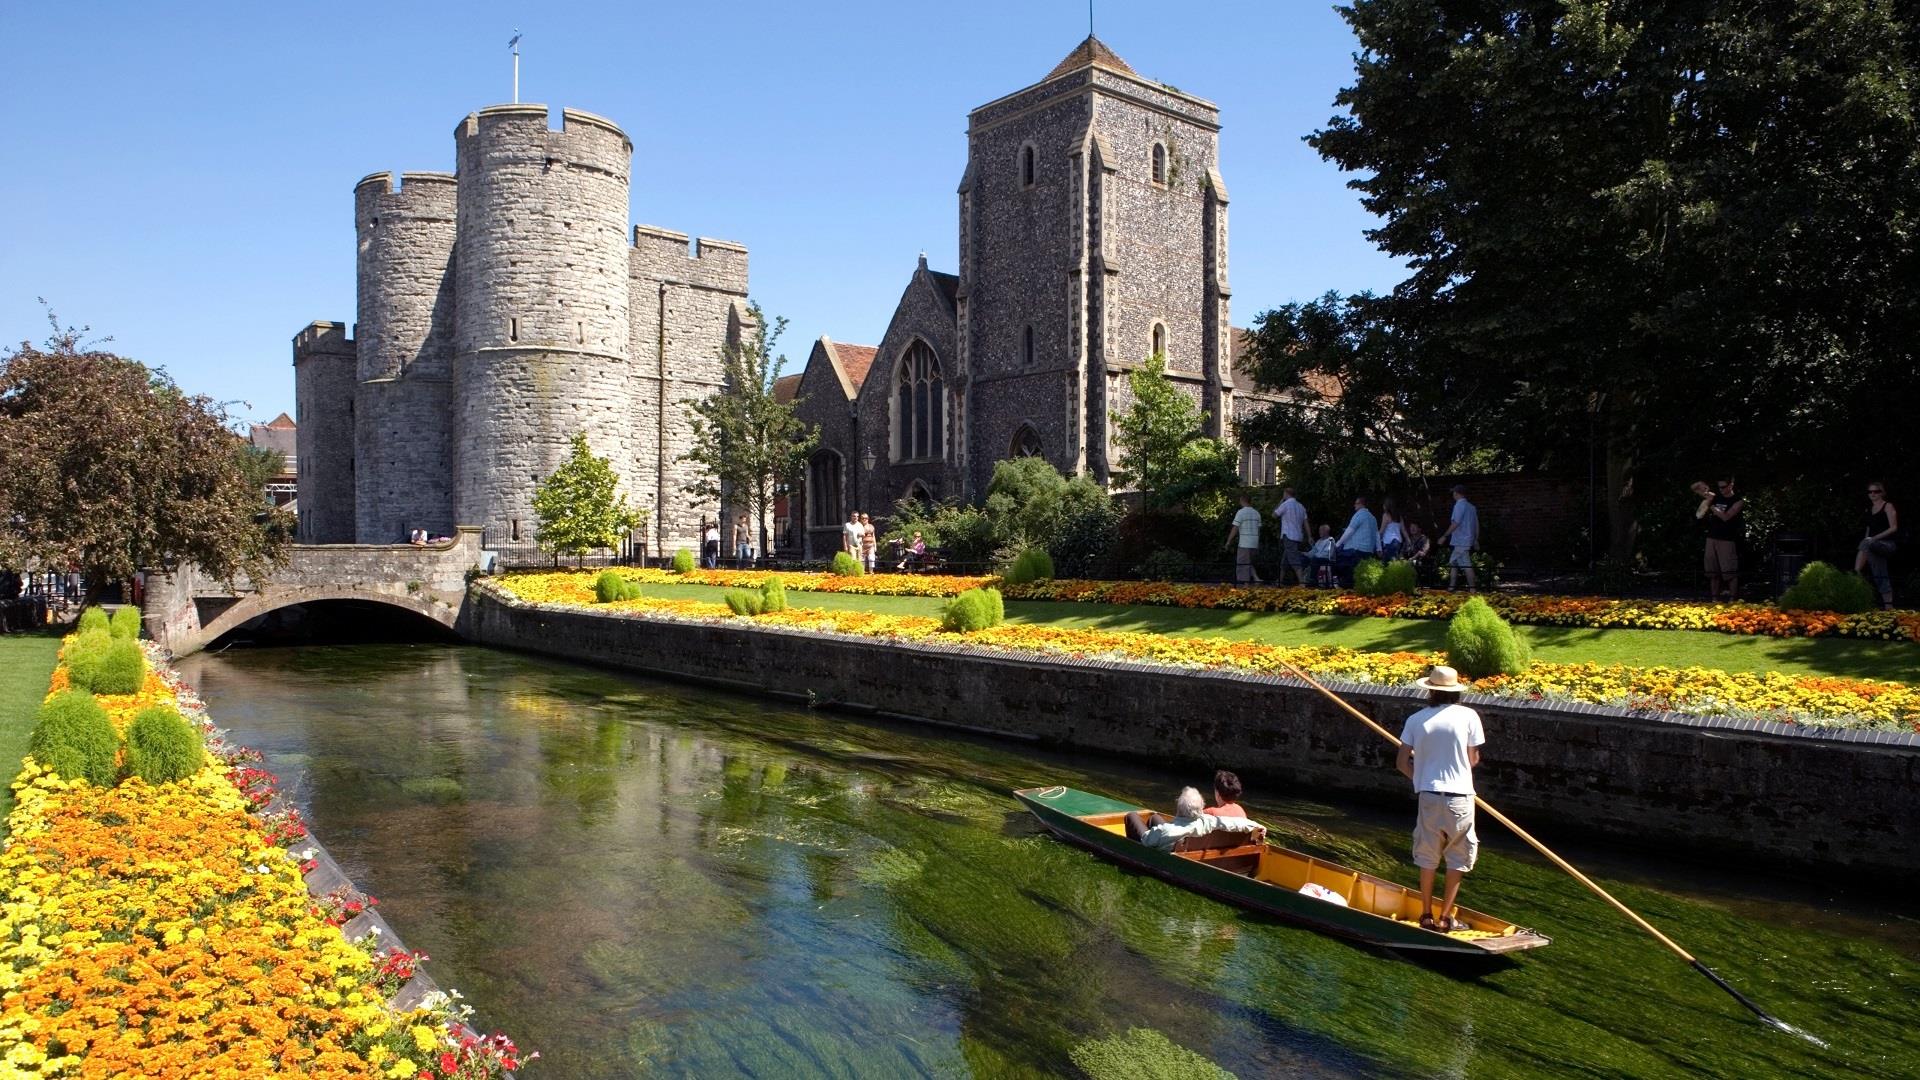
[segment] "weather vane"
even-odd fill
[[[519,84],[519,69],[520,53],[518,47],[523,35],[516,27],[513,36],[508,43],[513,57],[513,103],[518,104],[520,99]]]

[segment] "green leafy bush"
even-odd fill
[[[1860,613],[1872,609],[1876,602],[1872,587],[1863,577],[1837,568],[1825,562],[1815,561],[1805,566],[1795,583],[1779,596],[1778,607],[1783,610],[1828,611],[1844,614]]]
[[[784,611],[788,609],[788,605],[785,588],[780,580],[770,578],[762,584],[760,589],[762,601],[761,612],[768,613]]]
[[[1021,551],[1003,576],[1006,584],[1024,584],[1036,581],[1050,580],[1055,576],[1054,565],[1049,553],[1043,548],[1035,546]]]
[[[85,634],[95,632],[108,632],[110,628],[110,620],[104,609],[93,605],[82,612],[76,624],[75,634]]]
[[[202,734],[175,709],[169,706],[157,705],[140,711],[128,728],[126,762],[128,773],[152,784],[165,783],[184,779],[199,771],[206,759]]]
[[[1360,594],[1367,596],[1384,596],[1398,594],[1413,594],[1416,590],[1415,568],[1407,560],[1396,560],[1386,564],[1375,558],[1366,558],[1357,563],[1354,570],[1354,590]]]
[[[1498,674],[1519,675],[1531,664],[1531,653],[1526,641],[1480,597],[1474,597],[1464,604],[1449,623],[1446,635],[1446,650],[1449,664],[1469,678],[1482,678]]]
[[[638,599],[641,595],[641,584],[608,569],[596,577],[594,587],[596,598],[600,603],[609,603],[618,601]]]
[[[83,779],[96,786],[110,787],[116,780],[115,756],[119,741],[105,712],[91,694],[81,690],[68,690],[55,695],[42,704],[38,712],[36,725],[29,739],[29,753],[40,763],[66,779]]]
[[[124,605],[113,613],[109,621],[109,630],[112,637],[126,639],[138,639],[142,626],[142,617],[139,609],[131,605]]]
[[[763,612],[764,597],[760,593],[736,589],[727,591],[722,598],[735,616],[757,616]]]
[[[113,638],[108,632],[96,630],[70,638],[63,652],[72,685],[76,688],[99,694],[131,694],[137,692],[145,678],[147,663],[145,655],[137,641]]]
[[[673,554],[671,564],[671,568],[674,573],[681,574],[688,574],[695,570],[698,561],[691,549],[681,548]]]
[[[863,576],[864,570],[861,561],[848,552],[842,551],[835,553],[830,561],[829,573],[838,576]]]
[[[1182,552],[1168,548],[1162,548],[1151,553],[1140,563],[1138,573],[1142,579],[1152,581],[1181,581],[1192,577],[1194,569],[1194,560]]]
[[[1004,621],[1004,602],[999,590],[992,588],[976,588],[962,592],[945,605],[942,612],[942,629],[950,632],[971,633],[997,626]]]

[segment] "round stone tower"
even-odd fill
[[[614,123],[586,112],[563,110],[560,130],[551,130],[545,105],[500,105],[469,115],[456,131],[458,178],[455,347],[453,376],[454,514],[460,524],[484,526],[489,544],[532,543],[535,526],[532,499],[536,485],[563,460],[572,435],[584,432],[595,453],[609,458],[631,498],[633,493],[635,392],[630,365],[628,216],[632,143]]]
[[[356,540],[361,543],[397,543],[415,528],[450,536],[454,525],[450,423],[454,300],[450,268],[455,250],[456,178],[446,173],[404,173],[396,190],[388,172],[367,176],[354,188],[357,247],[357,388],[354,421],[354,477]]]

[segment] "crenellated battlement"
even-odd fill
[[[399,173],[397,186],[394,173],[384,171],[370,174],[356,184],[354,190],[357,225],[365,227],[383,219],[391,220],[408,219],[452,220],[456,212],[458,184],[454,174],[434,171],[416,171]]]
[[[638,225],[633,227],[632,277],[645,280],[678,282],[745,294],[747,279],[748,249],[740,243],[707,237],[692,238],[686,233],[651,225]]]
[[[292,343],[295,365],[306,357],[323,355],[353,357],[357,349],[347,324],[328,321],[314,321],[293,336]]]
[[[606,118],[581,110],[561,108],[558,127],[552,125],[553,108],[537,104],[494,105],[468,115],[456,129],[456,147],[463,169],[492,160],[529,160],[537,157],[546,167],[559,164],[601,170],[625,180],[630,166],[633,142],[617,124]]]

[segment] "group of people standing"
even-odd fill
[[[1738,600],[1739,582],[1739,545],[1744,533],[1745,499],[1736,490],[1734,478],[1729,474],[1709,485],[1703,481],[1693,483],[1692,490],[1701,499],[1694,516],[1705,524],[1705,542],[1703,563],[1711,602]],[[1884,609],[1892,609],[1894,602],[1889,563],[1896,551],[1900,527],[1897,508],[1888,500],[1886,484],[1874,479],[1866,485],[1868,504],[1862,516],[1862,537],[1857,544],[1854,571],[1869,578]]]
[[[1404,520],[1391,497],[1384,499],[1377,518],[1364,495],[1355,498],[1351,517],[1337,539],[1329,524],[1320,524],[1316,540],[1309,514],[1291,486],[1283,489],[1283,501],[1271,512],[1281,532],[1283,559],[1279,585],[1291,574],[1302,585],[1351,585],[1353,569],[1361,559],[1370,557],[1391,561],[1405,558],[1421,566],[1438,546],[1449,546],[1448,589],[1454,589],[1463,574],[1469,591],[1478,587],[1471,554],[1482,542],[1478,510],[1468,499],[1464,485],[1451,488],[1453,504],[1447,529],[1437,538],[1429,538],[1416,522]],[[1227,540],[1236,545],[1236,582],[1261,583],[1253,563],[1263,522],[1249,495],[1242,494]]]
[[[752,523],[748,515],[740,514],[733,525],[732,534],[734,557],[739,563],[751,565],[758,555]],[[701,560],[703,568],[712,569],[719,567],[722,549],[722,534],[719,519],[702,519],[702,553]]]
[[[875,570],[877,544],[877,533],[869,514],[852,511],[842,531],[842,550],[854,557],[868,574]]]

